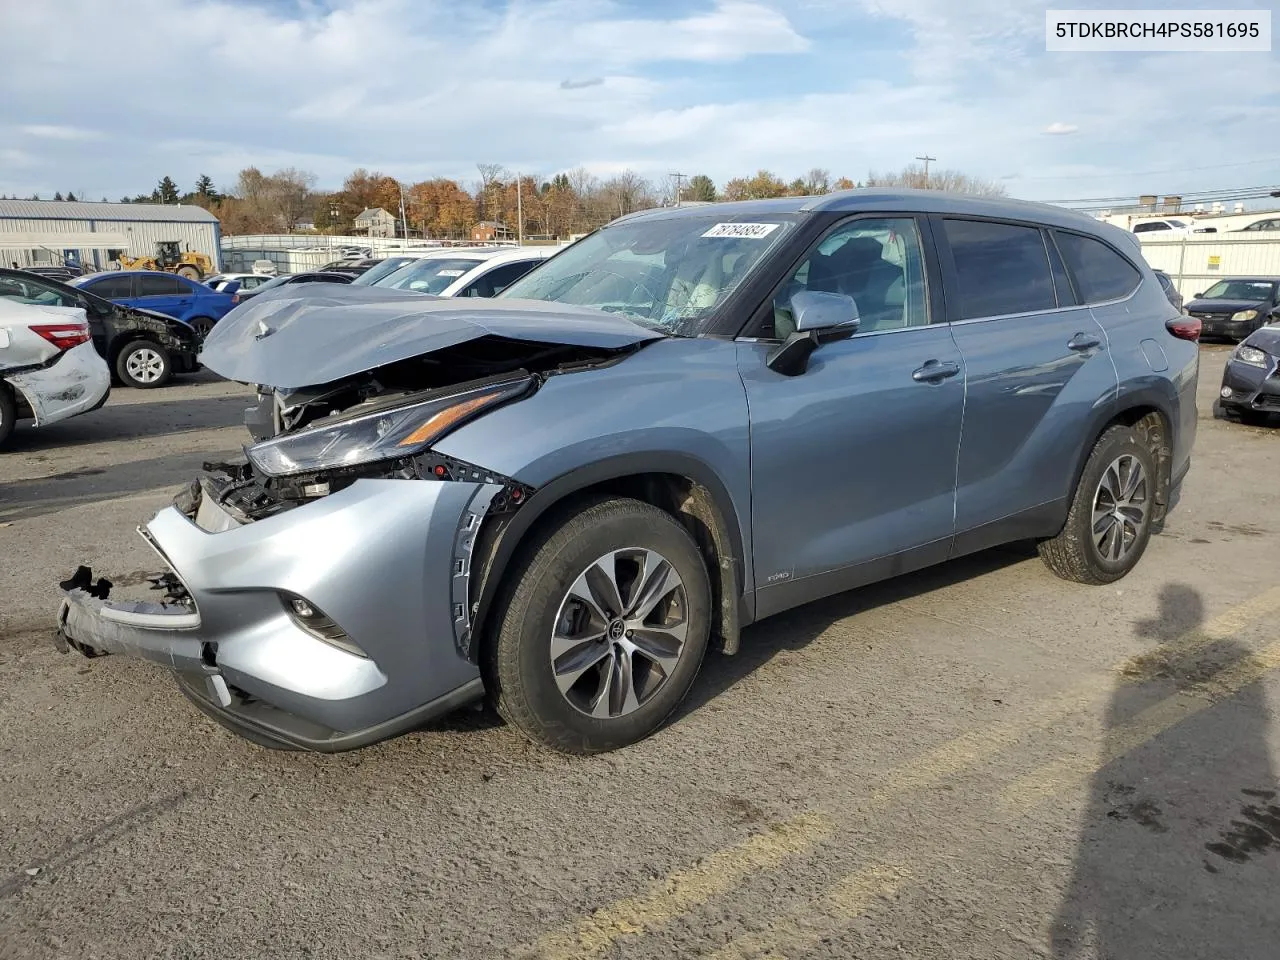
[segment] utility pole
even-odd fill
[[[397,179],[397,183],[399,190],[399,206],[402,234],[402,238],[407,242],[408,238],[403,185]]]
[[[522,175],[517,172],[517,214],[518,236],[518,245],[523,247],[523,224],[522,201]]]
[[[924,156],[918,156],[914,158],[923,161],[924,165],[924,178],[927,184],[929,176],[929,165],[930,161],[936,161],[937,158],[926,155]]]
[[[679,172],[670,174],[674,181],[675,187],[674,206],[679,207],[681,202],[681,183],[687,176]]]

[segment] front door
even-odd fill
[[[740,341],[739,366],[746,388],[750,415],[752,510],[757,618],[812,599],[945,559],[953,532],[956,460],[964,401],[964,371],[947,323],[931,305],[921,224],[912,216],[846,220],[823,238],[774,299],[774,341]],[[766,367],[768,352],[791,330],[790,295],[802,289],[851,294],[862,316],[859,332],[850,339],[818,347],[803,374],[787,377]]]

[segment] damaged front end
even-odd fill
[[[123,653],[165,664],[176,673],[183,692],[215,720],[263,744],[329,751],[355,748],[403,731],[484,695],[478,666],[470,656],[475,597],[471,566],[482,530],[499,527],[536,492],[516,479],[435,452],[432,444],[464,423],[534,394],[547,377],[618,361],[637,345],[530,342],[473,329],[470,336],[427,355],[402,357],[328,381],[322,388],[269,388],[274,420],[242,462],[206,464],[203,473],[140,531],[168,569],[155,580],[159,600],[114,600],[111,585],[84,568],[64,584],[58,623],[60,644],[88,654]]]

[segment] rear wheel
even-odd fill
[[[130,342],[118,354],[115,365],[117,374],[124,385],[144,389],[157,388],[167,383],[172,375],[172,362],[168,353],[164,348],[152,341],[143,339]]]
[[[489,692],[502,716],[534,741],[568,753],[587,754],[614,749],[642,739],[660,727],[691,689],[707,648],[710,624],[710,587],[704,562],[692,537],[673,517],[648,503],[617,498],[592,504],[538,537],[512,571],[509,590],[486,663]]]
[[[16,423],[16,404],[10,388],[5,383],[0,383],[0,449],[6,444],[15,429]]]
[[[1122,578],[1137,564],[1148,544],[1152,530],[1157,476],[1154,456],[1134,429],[1123,426],[1112,426],[1099,438],[1083,470],[1063,529],[1056,537],[1039,543],[1040,556],[1053,572],[1064,579],[1087,584],[1106,584]]]

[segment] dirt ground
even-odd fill
[[[580,760],[537,750],[489,714],[475,711],[361,752],[332,756],[270,752],[233,737],[194,711],[159,668],[123,659],[59,655],[51,641],[56,582],[84,561],[117,578],[152,570],[156,562],[134,531],[205,461],[238,453],[245,392],[208,375],[153,392],[118,390],[103,411],[40,431],[22,428],[0,462],[0,956],[7,958],[359,958],[618,957],[1274,959],[1280,950],[1280,736],[1274,718],[1280,683],[1280,432],[1213,420],[1211,410],[1227,348],[1203,346],[1198,445],[1182,503],[1133,575],[1108,588],[1088,588],[1057,581],[1027,547],[1004,548],[803,608],[749,629],[739,657],[711,657],[682,713],[653,739],[615,754]]]

